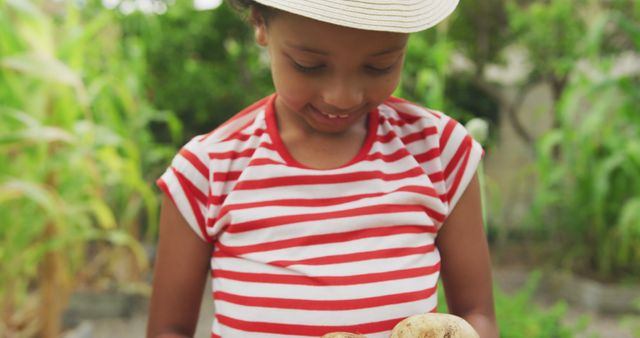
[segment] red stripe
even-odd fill
[[[451,201],[457,190],[466,171],[471,152],[470,151],[470,150],[465,153],[465,155],[463,161],[452,183],[447,195],[447,201]],[[466,140],[470,141],[471,143],[471,139],[469,136]]]
[[[161,178],[156,181],[157,186],[169,197],[172,203],[176,206],[177,206],[176,202],[167,185],[165,181]]]
[[[457,168],[459,162],[462,157],[470,152],[471,138],[468,134],[462,141],[454,154],[447,164],[444,173],[445,177],[448,178],[451,173]]]
[[[395,138],[396,138],[396,133],[392,130],[393,131],[389,131],[387,134],[383,135],[377,135],[376,142],[378,142],[384,144],[389,142]]]
[[[211,195],[209,198],[209,204],[212,205],[221,205],[226,199],[228,195],[224,194],[225,195]]]
[[[213,174],[213,179],[214,183],[220,183],[230,181],[234,181],[238,179],[242,173],[244,171],[229,171],[227,172],[218,172]]]
[[[440,149],[436,148],[433,148],[425,152],[415,155],[414,156],[415,159],[420,163],[424,163],[439,157],[441,153],[440,154]]]
[[[213,152],[209,153],[209,158],[212,159],[218,160],[229,159],[236,159],[242,157],[251,157],[255,151],[255,148],[251,148],[239,152],[237,151],[217,152]]]
[[[231,224],[226,230],[229,233],[238,233],[263,229],[288,224],[340,218],[344,218],[368,215],[391,214],[406,212],[424,212],[432,219],[438,222],[443,222],[445,216],[425,206],[419,205],[378,204],[369,206],[334,211],[315,213],[309,213],[279,216],[268,218],[264,218]]]
[[[399,318],[376,322],[344,326],[301,325],[246,321],[236,319],[219,314],[216,317],[219,323],[232,328],[248,332],[268,333],[297,336],[304,336],[319,337],[330,332],[355,332],[363,334],[369,334],[378,332],[389,331],[400,321],[405,318]]]
[[[441,136],[439,142],[440,149],[445,149],[447,146],[448,141],[454,130],[457,124],[456,120],[450,119],[445,126]]]
[[[396,173],[385,173],[379,170],[371,171],[364,171],[347,173],[330,175],[301,175],[278,177],[256,180],[247,180],[240,182],[235,186],[234,190],[264,189],[276,187],[296,185],[318,185],[344,183],[351,183],[359,181],[373,180],[377,179],[385,181],[390,181],[399,180],[407,178],[419,176],[424,174],[424,170],[418,166],[404,172]]]
[[[433,183],[439,182],[444,180],[444,174],[440,171],[428,175],[430,181]]]
[[[386,118],[381,118],[381,122],[383,122],[385,121],[391,125],[394,126],[402,127],[408,124],[411,124],[406,121],[402,120],[394,119],[390,117],[384,117]]]
[[[220,242],[216,243],[217,247],[213,255],[215,257],[221,256],[231,257],[256,252],[270,251],[287,248],[300,247],[333,243],[341,243],[365,238],[382,237],[404,234],[419,234],[436,233],[437,229],[434,225],[391,225],[389,226],[363,229],[345,232],[323,234],[319,235],[306,236],[242,246],[227,246]]]
[[[401,141],[405,144],[409,144],[416,141],[422,140],[426,140],[429,136],[436,135],[437,133],[437,128],[435,127],[429,127],[417,132],[409,134],[405,136],[401,137]]]
[[[178,179],[183,190],[185,194],[191,198],[195,198],[200,204],[206,205],[207,201],[207,196],[193,184],[194,183],[183,175],[183,174],[172,167],[172,170]]]
[[[262,142],[259,146],[259,147],[271,150],[275,152],[276,150],[277,152],[277,147],[274,143]]]
[[[405,157],[411,154],[403,148],[402,148],[390,154],[383,154],[379,152],[373,153],[368,155],[363,161],[373,161],[379,159],[381,159],[386,162],[394,162]],[[273,165],[286,165],[281,161],[277,161],[272,159],[266,158],[257,158],[251,160],[248,166]]]
[[[338,311],[370,308],[425,300],[432,296],[435,292],[436,288],[432,287],[423,290],[372,297],[342,300],[318,300],[296,299],[279,298],[246,296],[242,296],[219,291],[213,293],[214,299],[244,306],[289,309],[320,311]]]
[[[265,133],[265,130],[260,128],[255,129],[252,133],[248,134],[242,132],[248,127],[254,123],[254,121],[250,121],[249,123],[223,140],[224,142],[233,140],[234,141],[246,141],[255,136],[259,137]]]
[[[277,161],[272,159],[266,158],[254,158],[256,159],[252,159],[249,163],[248,166],[252,166],[269,165],[279,165],[286,164],[281,161]]]
[[[194,167],[201,173],[204,178],[208,180],[209,171],[206,165],[194,154],[188,150],[184,148],[182,148],[179,152],[179,154],[187,160]]]
[[[420,120],[421,118],[422,117],[418,116],[408,113],[403,112],[395,108],[396,112],[401,119],[406,121],[410,124],[412,124]]]
[[[390,154],[383,154],[379,152],[373,153],[367,156],[366,161],[374,161],[380,159],[388,163],[394,162],[404,158],[411,155],[406,149],[402,148]]]
[[[240,272],[225,270],[215,270],[211,272],[212,278],[222,278],[234,280],[258,283],[323,286],[331,286],[352,285],[369,283],[373,283],[427,276],[438,272],[440,268],[439,262],[431,266],[390,271],[346,276],[318,276],[292,275],[260,273]]]
[[[246,129],[254,123],[255,119],[251,119],[253,120],[250,120],[240,127],[238,128],[229,135],[222,139],[221,142],[225,142],[230,140],[232,139],[243,132]]]
[[[180,173],[172,168],[172,169],[178,180],[184,193],[184,194],[188,201],[192,212],[196,220],[201,233],[207,241],[211,242],[211,239],[208,234],[206,230],[206,224],[204,216],[201,212],[197,200],[191,192],[189,187],[191,183]],[[196,191],[200,191],[196,189]]]
[[[393,248],[352,253],[348,254],[335,255],[298,260],[287,260],[273,261],[267,264],[283,267],[288,267],[292,265],[325,265],[345,263],[378,259],[384,259],[396,257],[402,257],[411,255],[428,253],[434,251],[434,244],[430,244],[425,246],[415,247]]]

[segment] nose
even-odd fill
[[[337,109],[343,111],[347,111],[362,104],[364,96],[364,91],[361,84],[356,79],[344,78],[339,78],[329,82],[324,89],[322,94],[324,103]]]

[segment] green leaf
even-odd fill
[[[61,61],[39,54],[26,53],[25,54],[10,56],[0,59],[0,66],[37,78],[47,81],[60,83],[78,87],[82,85],[82,81],[78,75]]]
[[[116,221],[113,213],[110,207],[103,201],[98,198],[94,198],[90,200],[90,208],[98,221],[98,225],[103,229],[108,230],[116,228]]]

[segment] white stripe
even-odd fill
[[[316,277],[314,276],[338,277],[379,273],[408,269],[421,266],[426,267],[434,265],[437,261],[438,255],[434,252],[424,254],[422,253],[399,257],[375,259],[337,264],[319,265],[294,265],[284,268],[239,258],[226,258],[228,257],[214,259],[216,266],[223,270],[260,274],[279,274],[295,276],[303,276]]]
[[[214,291],[219,290],[234,294],[248,296],[278,298],[298,298],[303,297],[310,300],[343,299],[355,299],[388,295],[394,292],[413,292],[425,289],[432,285],[436,285],[439,273],[435,273],[429,275],[410,278],[363,284],[334,286],[325,286],[297,285],[291,284],[284,287],[280,284],[241,281],[219,278],[212,279],[212,287]]]
[[[418,212],[401,212],[403,213],[386,214],[364,215],[335,219],[331,221],[323,220],[301,222],[254,230],[249,233],[230,233],[226,232],[222,234],[220,239],[225,245],[234,246],[244,246],[271,242],[275,239],[282,240],[303,237],[311,235],[315,235],[328,234],[390,226],[391,225],[421,225],[430,226],[434,225],[432,220],[427,217],[424,213]]]
[[[342,242],[310,245],[303,247],[290,247],[274,250],[242,254],[245,259],[257,261],[268,262],[283,260],[290,260],[293,258],[300,260],[308,259],[330,255],[338,255],[356,252],[409,247],[416,247],[433,244],[434,236],[428,234],[422,235],[414,233],[407,234],[387,235],[383,238],[377,237],[364,238]]]
[[[197,188],[200,192],[206,196],[208,193],[209,182],[208,177],[203,176],[203,175],[199,170],[194,167],[192,163],[182,156],[178,154],[173,161],[172,166]]]
[[[205,239],[201,231],[190,204],[177,178],[174,173],[167,171],[162,177],[162,179],[165,183],[178,209],[186,221],[201,239]],[[204,209],[201,205],[200,211],[204,214]]]

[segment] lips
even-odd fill
[[[347,114],[336,115],[330,114],[320,111],[321,114],[330,118],[331,119],[335,119],[337,118],[344,119],[349,117],[349,115]]]
[[[352,114],[333,114],[325,112],[313,106],[311,106],[313,110],[330,119],[345,119],[349,118]]]

